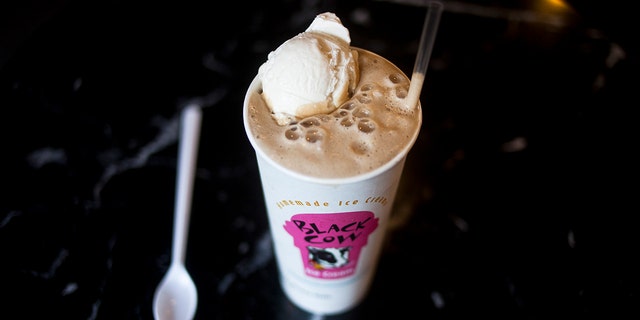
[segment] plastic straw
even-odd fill
[[[429,1],[427,4],[427,11],[425,21],[423,27],[415,64],[411,78],[409,92],[407,97],[408,107],[413,109],[417,107],[424,81],[426,72],[428,67],[440,19],[441,14],[443,10],[443,4],[437,1]]]

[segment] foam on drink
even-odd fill
[[[260,78],[248,93],[249,103],[249,125],[252,136],[269,158],[289,169],[305,175],[323,178],[342,178],[360,175],[371,171],[387,163],[413,143],[421,123],[421,112],[419,104],[415,109],[406,109],[406,99],[410,83],[408,77],[394,65],[385,59],[366,50],[351,47],[358,52],[359,82],[351,97],[334,111],[328,114],[319,114],[299,119],[292,119],[287,125],[281,126],[273,119],[270,111],[261,96]]]

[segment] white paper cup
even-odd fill
[[[388,163],[368,173],[352,177],[325,179],[304,175],[286,168],[267,156],[255,139],[249,125],[249,95],[261,86],[257,77],[252,82],[245,98],[243,114],[246,133],[257,155],[257,159],[282,288],[290,300],[300,308],[312,313],[327,315],[341,313],[353,308],[365,297],[371,285],[382,248],[387,226],[406,156],[418,136],[419,126],[409,144]]]

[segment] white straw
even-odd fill
[[[409,91],[407,98],[407,106],[412,109],[417,107],[424,81],[426,72],[428,67],[440,19],[441,14],[443,10],[443,4],[437,1],[428,1],[427,6],[427,11],[414,67],[411,79]]]

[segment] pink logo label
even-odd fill
[[[312,277],[326,279],[335,279],[342,278],[352,275],[355,271],[361,250],[367,243],[368,236],[378,227],[378,220],[371,211],[359,211],[353,212],[310,214],[297,214],[291,217],[291,220],[285,222],[284,228],[294,238],[294,245],[300,249],[301,254],[306,274]]]

